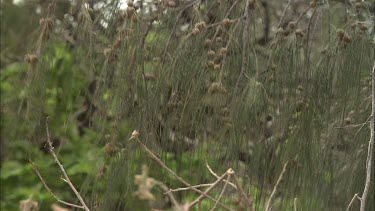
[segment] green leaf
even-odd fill
[[[25,166],[21,165],[19,162],[15,161],[7,161],[9,162],[5,162],[3,165],[0,178],[5,180],[9,178],[10,177],[15,176],[19,176]]]

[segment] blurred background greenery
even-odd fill
[[[18,210],[20,201],[30,197],[39,204],[40,210],[49,210],[56,201],[47,191],[32,170],[29,158],[33,161],[54,193],[63,200],[79,204],[77,199],[64,181],[46,146],[46,118],[49,117],[49,128],[56,152],[73,183],[93,210],[128,210],[171,209],[161,190],[152,190],[157,201],[145,203],[135,197],[134,175],[140,174],[143,163],[150,167],[150,176],[162,181],[170,188],[183,187],[173,177],[150,160],[137,144],[128,140],[132,131],[136,129],[140,131],[140,139],[172,169],[192,184],[208,183],[215,180],[205,167],[205,158],[218,175],[231,167],[238,173],[245,191],[253,200],[255,210],[264,210],[265,205],[285,162],[290,161],[287,172],[273,203],[273,210],[292,210],[294,198],[298,198],[298,210],[345,210],[353,194],[363,191],[369,131],[367,122],[370,114],[371,70],[374,60],[374,3],[370,1],[250,1],[249,27],[244,17],[246,1],[229,0],[175,1],[138,1],[134,2],[94,0],[88,1],[57,1],[55,5],[46,0],[24,1],[2,0],[0,9],[1,25],[1,126],[1,210]],[[237,210],[245,209],[237,194],[231,190],[222,202]],[[192,201],[198,196],[188,191],[176,195],[181,202]],[[373,182],[366,210],[375,209]],[[209,201],[202,201],[201,210],[207,210],[214,205]],[[354,202],[353,211],[358,208],[360,202]],[[219,188],[213,195],[220,195]]]

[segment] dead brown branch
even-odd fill
[[[255,210],[253,209],[251,200],[248,198],[241,187],[241,186],[234,172],[234,170],[232,174],[234,177],[234,181],[237,187],[237,190],[240,194],[243,200],[244,200],[248,207],[250,211],[251,211]]]
[[[189,207],[193,207],[195,204],[199,204],[202,199],[204,199],[205,196],[209,196],[207,194],[214,188],[226,177],[227,177],[231,170],[230,168],[229,170],[220,177],[204,192],[205,194],[200,196],[195,200],[189,204]],[[218,201],[215,202],[218,203]]]
[[[347,211],[349,211],[352,206],[352,205],[354,202],[358,197],[358,193],[354,194],[354,195],[351,200],[346,210]]]
[[[44,186],[47,190],[58,202],[71,207],[75,207],[80,209],[84,209],[83,206],[81,206],[67,202],[64,201],[58,198],[52,191],[46,183],[40,173],[37,169],[34,163],[30,160],[28,161],[31,163],[32,167],[33,170],[38,177],[41,181]]]
[[[181,191],[190,190],[190,188],[178,188],[174,189],[170,189],[164,193],[166,194],[170,192],[177,192]],[[202,184],[191,186],[196,188],[207,187],[212,186],[213,183],[208,183],[210,184]]]
[[[251,211],[253,210],[252,203],[251,201],[246,195],[241,187],[239,182],[236,176],[234,171],[232,169],[228,169],[227,174],[228,172],[228,176],[227,180],[222,180],[225,182],[225,186],[228,184],[232,186],[241,196]],[[206,160],[206,166],[211,174],[217,178],[219,179],[219,178],[216,173],[212,170],[207,161],[207,158]],[[230,176],[233,176],[235,184],[234,184],[230,182],[229,181]],[[220,197],[219,198],[220,200]]]
[[[54,151],[54,147],[52,145],[52,140],[51,142],[48,126],[48,118],[47,116],[46,123],[47,141],[49,148],[49,150],[52,155],[54,159],[54,160],[59,167],[64,176],[64,180],[70,187],[80,202],[82,206],[76,205],[62,201],[55,195],[53,193],[47,185],[33,163],[32,163],[30,159],[34,171],[42,182],[45,187],[50,193],[54,198],[58,200],[58,202],[74,207],[83,209],[86,211],[90,211],[90,210],[85,203],[81,196],[72,183],[69,178],[63,166],[58,159],[57,156]]]
[[[375,136],[375,116],[374,118],[375,112],[375,62],[374,62],[372,70],[372,95],[371,93],[372,99],[372,108],[370,124],[370,139],[368,145],[368,150],[366,162],[366,173],[365,184],[363,192],[361,197],[358,196],[358,193],[354,194],[354,195],[349,204],[347,208],[347,211],[350,209],[353,203],[356,198],[360,201],[360,211],[365,211],[366,200],[367,200],[369,190],[371,181],[372,162],[373,152],[373,148]]]
[[[232,209],[217,201],[217,200],[191,185],[191,184],[187,182],[179,176],[162,162],[156,155],[152,152],[137,138],[136,140],[139,144],[151,158],[152,159],[155,161],[163,168],[171,174],[179,181],[188,187],[195,192],[204,196],[215,202],[221,207],[226,210],[232,210]]]
[[[205,159],[206,165],[207,168],[212,175],[218,179],[219,177],[211,168],[208,163],[207,159]],[[232,186],[235,190],[237,190],[237,186],[236,185],[232,183],[227,180],[222,180]]]
[[[365,211],[366,200],[368,195],[371,180],[372,162],[373,153],[373,149],[375,134],[375,83],[375,62],[374,62],[372,70],[372,117],[370,125],[370,139],[368,145],[368,151],[366,163],[366,176],[365,185],[362,196],[361,197],[361,202],[360,211]]]
[[[163,183],[159,181],[155,181],[156,184],[159,185],[160,188],[167,192],[164,194],[168,195],[169,199],[170,197],[171,202],[174,206],[176,209],[181,210],[182,210],[181,207],[181,206],[177,201],[172,193],[173,192],[170,192],[167,186]]]
[[[274,196],[280,183],[283,178],[284,175],[286,171],[286,167],[287,167],[289,161],[287,161],[284,165],[282,172],[281,172],[279,177],[275,185],[271,194],[267,203],[266,208],[265,210],[268,211],[271,209],[271,203]]]
[[[217,201],[221,201],[220,200],[226,191],[228,184],[229,181],[231,176],[230,173],[227,177],[227,180],[228,182],[225,183],[223,188],[217,200]],[[217,203],[215,203],[214,207],[210,210],[215,210],[216,206],[217,208]]]

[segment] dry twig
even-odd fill
[[[166,190],[166,193],[164,194],[168,195],[168,196],[170,199],[172,203],[175,207],[176,209],[181,210],[182,210],[181,207],[181,206],[177,201],[174,196],[169,190],[167,186],[162,183],[163,182],[157,181],[155,179],[155,184],[159,185],[165,192]]]
[[[237,178],[234,171],[231,169],[230,169],[226,172],[228,172],[228,179],[226,180],[222,180],[226,183],[225,186],[228,184],[232,186],[241,196],[245,201],[247,205],[251,211],[253,210],[251,201],[250,199],[246,197],[246,195],[241,187]],[[206,160],[206,166],[211,174],[217,178],[219,179],[219,178],[216,173],[212,170],[207,161],[207,158]],[[229,181],[230,176],[234,175],[234,180],[235,184],[234,184],[230,182]],[[220,195],[219,198],[220,200]]]
[[[239,182],[236,176],[234,171],[233,170],[234,181],[237,187],[237,190],[240,194],[242,198],[245,202],[249,208],[250,210],[251,211],[255,210],[253,209],[251,200],[248,198],[241,187]]]
[[[208,169],[211,174],[218,179],[219,177],[211,168],[208,163],[207,158],[205,160],[207,169]],[[237,190],[237,186],[236,185],[232,183],[227,180],[222,180],[232,186],[235,190]]]
[[[49,148],[49,150],[52,155],[54,159],[54,160],[59,167],[62,173],[63,173],[64,179],[63,179],[70,187],[80,202],[82,206],[76,205],[62,201],[55,195],[53,193],[47,185],[43,179],[41,175],[36,168],[34,163],[31,162],[34,171],[42,182],[45,187],[50,193],[57,201],[66,205],[67,205],[78,208],[83,209],[86,211],[90,211],[90,210],[85,203],[81,196],[72,183],[69,178],[63,166],[58,159],[54,151],[54,148],[51,141],[48,126],[48,118],[47,116],[46,123],[47,141]]]
[[[209,196],[207,194],[220,183],[223,179],[229,175],[232,170],[230,169],[226,172],[213,183],[212,186],[211,186],[204,192],[205,194],[200,196],[195,200],[189,204],[189,207],[191,207],[195,205],[195,204],[199,204],[202,199],[204,199],[205,196]],[[219,203],[217,200],[216,203]]]
[[[188,187],[186,188],[182,188],[170,189],[166,192],[163,194],[166,194],[170,192],[176,192],[188,190],[192,190]],[[208,183],[210,184],[202,184],[191,186],[195,188],[206,187],[212,186],[213,183]]]
[[[138,139],[135,140],[139,143],[139,144],[154,161],[155,161],[163,168],[171,174],[179,181],[188,187],[195,192],[204,196],[208,198],[218,204],[218,205],[226,210],[232,210],[232,209],[217,201],[217,200],[198,189],[193,186],[180,177],[173,171],[168,167],[152,152]]]
[[[284,165],[282,172],[281,172],[279,177],[275,185],[271,194],[267,203],[265,211],[269,211],[270,209],[271,203],[274,196],[277,190],[277,188],[279,185],[286,171],[286,167],[287,167],[289,161],[287,161]]]
[[[373,149],[375,134],[375,116],[374,118],[375,112],[375,63],[374,61],[372,72],[372,117],[370,125],[370,138],[368,146],[368,151],[366,163],[366,176],[365,185],[362,196],[361,197],[361,202],[360,211],[365,211],[365,207],[366,201],[368,194],[369,189],[371,180],[372,160],[373,154]]]
[[[41,181],[44,186],[47,190],[58,202],[68,206],[74,207],[82,209],[84,209],[83,206],[81,206],[67,202],[64,201],[58,198],[52,191],[46,183],[37,169],[34,163],[29,159],[30,164],[31,162],[32,168],[33,170],[38,177]]]
[[[228,182],[227,182],[224,184],[224,186],[217,200],[218,201],[220,201],[221,198],[224,194],[227,188],[228,184]],[[227,180],[228,181],[230,180],[231,175],[229,174],[228,173]],[[217,208],[217,203],[215,203],[214,207],[210,210],[215,210],[216,206]]]
[[[358,193],[354,194],[354,195],[347,208],[347,211],[349,210],[353,203],[356,197],[360,202],[360,211],[365,211],[365,207],[368,194],[371,181],[372,162],[373,152],[373,148],[375,136],[375,116],[374,118],[375,112],[375,62],[374,62],[372,70],[372,92],[371,97],[372,95],[372,108],[370,124],[370,139],[368,145],[368,152],[366,162],[366,174],[365,185],[362,196],[360,197],[359,198]]]
[[[198,198],[186,206],[187,211],[193,206],[200,203],[200,201],[206,197],[210,199],[215,202],[214,209],[218,205],[226,210],[233,210],[219,202],[225,191],[228,184],[233,186],[241,196],[247,205],[250,211],[253,211],[252,203],[250,199],[246,195],[241,186],[236,176],[234,171],[232,169],[228,169],[221,177],[218,177],[216,173],[212,171],[208,164],[206,159],[206,165],[210,172],[210,173],[214,175],[217,179],[214,183],[195,186],[191,185],[180,177],[173,171],[168,167],[151,151],[136,137],[128,140],[136,139],[139,144],[153,160],[157,162],[160,166],[166,170],[171,174],[179,181],[188,187],[188,189],[192,190],[201,195]],[[207,194],[214,188],[222,181],[226,182],[220,194],[218,200],[215,199]],[[185,188],[181,188],[174,190],[169,190],[165,187],[163,188],[166,192],[166,194],[172,194],[173,191],[186,190]],[[202,187],[204,186],[209,186],[209,188],[203,192],[196,187]],[[228,181],[231,176],[233,176],[235,184],[231,183]],[[223,180],[226,178],[227,176],[227,180]],[[285,171],[285,165],[284,168]]]
[[[358,193],[354,194],[354,195],[349,204],[346,210],[347,211],[349,211],[351,207],[355,200],[356,199],[358,198]]]

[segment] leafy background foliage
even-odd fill
[[[244,19],[246,1],[226,0],[220,1],[146,1],[141,5],[136,1],[126,9],[119,1],[58,2],[53,11],[54,25],[39,44],[41,29],[36,28],[39,18],[47,16],[48,2],[25,2],[18,6],[9,1],[2,1],[1,19],[1,45],[1,208],[5,210],[17,210],[19,201],[32,195],[42,210],[47,210],[55,202],[32,171],[28,159],[32,159],[55,194],[67,201],[78,202],[61,178],[59,171],[45,148],[45,119],[50,116],[50,129],[58,154],[72,181],[82,193],[91,208],[101,210],[144,210],[150,207],[168,208],[162,191],[153,190],[157,202],[145,203],[135,197],[134,175],[139,174],[144,163],[149,166],[150,176],[164,182],[168,187],[177,188],[181,185],[170,175],[154,163],[138,148],[137,144],[128,140],[133,129],[141,131],[140,139],[170,167],[192,184],[208,183],[214,179],[205,167],[205,157],[216,172],[223,172],[229,168],[236,170],[247,193],[251,196],[256,210],[263,209],[284,163],[290,161],[289,166],[274,203],[274,210],[291,210],[296,197],[300,210],[344,210],[354,193],[361,192],[364,184],[366,150],[369,133],[367,123],[370,112],[370,75],[374,57],[374,5],[367,1],[358,4],[337,1],[317,3],[317,8],[301,1],[292,2],[287,8],[287,2],[251,1],[248,20]],[[240,210],[241,205],[236,194],[230,193],[223,202]],[[38,62],[29,64],[23,61],[23,56],[39,50],[41,54],[37,56]],[[190,192],[178,193],[180,201],[192,201],[196,195]],[[213,206],[208,200],[201,204],[203,210]],[[375,205],[372,200],[368,200],[367,210],[373,210]],[[374,197],[373,187],[369,198]],[[285,16],[280,20],[285,7]]]

